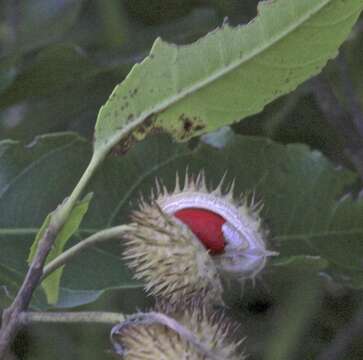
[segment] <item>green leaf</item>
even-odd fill
[[[193,136],[216,129],[258,112],[268,103],[274,99],[295,89],[297,85],[320,71],[329,59],[335,57],[338,48],[347,36],[363,7],[362,0],[349,0],[343,2],[339,0],[276,0],[259,3],[258,16],[248,24],[234,28],[225,25],[191,45],[179,46],[168,44],[159,39],[156,40],[149,56],[140,64],[135,65],[125,81],[115,88],[109,99],[101,109],[96,123],[95,144],[95,151],[106,152],[132,131],[135,139],[143,138],[148,131],[161,128],[169,132],[178,140],[186,140]]]
[[[192,148],[185,144],[175,144],[168,136],[153,136],[133,147],[125,156],[108,158],[100,172],[96,173],[89,186],[95,194],[87,214],[78,230],[67,244],[67,248],[94,232],[105,228],[129,222],[131,210],[136,209],[141,192],[148,198],[156,177],[160,177],[168,188],[173,189],[176,171],[183,174],[188,165],[193,174],[204,168],[209,184],[217,184],[227,169],[229,179],[236,178],[236,193],[255,190],[257,195],[264,203],[262,215],[266,227],[270,230],[269,247],[280,252],[281,256],[273,260],[272,268],[283,272],[291,269],[306,270],[309,274],[323,271],[331,274],[340,282],[358,287],[363,287],[363,271],[361,265],[363,254],[363,200],[344,195],[357,178],[352,172],[337,168],[318,152],[301,145],[281,145],[263,138],[233,136],[224,148],[215,148],[202,143]],[[31,244],[46,215],[69,194],[92,152],[91,145],[75,135],[63,134],[56,136],[42,136],[34,143],[26,147],[17,142],[7,141],[0,143],[0,235],[0,285],[5,285],[12,296],[15,283],[19,285],[27,269],[26,261]],[[61,280],[58,307],[71,307],[94,301],[106,290],[118,288],[127,291],[141,285],[133,280],[122,260],[120,242],[116,240],[89,248],[73,261],[65,266]],[[38,291],[32,305],[37,308],[49,306]]]
[[[0,143],[0,264],[0,286],[4,286],[13,297],[15,293],[14,288],[19,287],[28,268],[27,261],[29,250],[38,231],[49,212],[56,208],[72,190],[78,181],[82,171],[86,166],[91,153],[91,145],[73,134],[60,134],[43,136],[39,137],[32,143],[25,147],[20,143],[12,141],[4,141]],[[114,242],[111,251],[105,246],[106,250],[96,247],[89,250],[75,263],[70,272],[65,268],[60,284],[59,300],[57,305],[65,307],[77,306],[95,300],[106,290],[113,287],[117,287],[126,289],[140,287],[131,277],[127,269],[120,261],[121,252],[118,242]],[[96,221],[84,225],[72,238],[67,244],[67,247],[97,230],[106,227],[105,222],[97,222],[97,217],[103,218],[103,206],[109,207],[108,202],[114,203],[114,199],[102,196],[111,193],[108,186],[118,187],[118,180],[123,176],[120,172],[116,178],[110,177],[111,183],[98,182],[98,187],[94,182],[90,188],[95,188],[102,197],[96,203],[101,207],[97,210]],[[33,298],[32,308],[44,308],[49,305],[42,291],[38,291]],[[5,295],[6,291],[0,291],[0,298]],[[107,177],[111,175],[110,169],[107,170]],[[99,176],[106,180],[100,172]],[[101,203],[106,200],[106,204]]]
[[[51,220],[52,214],[51,212],[50,214],[48,214],[40,228],[36,235],[35,239],[32,245],[31,246],[29,254],[27,261],[29,265],[32,261],[34,257],[38,247],[39,243],[43,236],[45,232],[48,228]]]
[[[46,263],[48,263],[62,253],[64,248],[71,237],[78,229],[84,217],[88,210],[89,204],[94,194],[90,193],[85,196],[83,200],[79,201],[72,210],[70,215],[58,235],[54,243],[54,245],[47,258]],[[42,286],[45,291],[49,305],[57,303],[59,296],[59,286],[63,270],[63,266],[42,281]],[[52,214],[49,214],[46,218],[44,222],[36,236],[35,240],[32,245],[28,259],[28,263],[30,264],[36,252],[39,242],[43,235],[45,230],[48,228]]]

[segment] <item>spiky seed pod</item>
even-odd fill
[[[182,296],[187,299],[204,292],[211,299],[220,299],[221,287],[217,272],[229,274],[240,280],[254,279],[266,265],[267,258],[278,253],[267,250],[265,242],[266,233],[262,227],[259,213],[262,208],[262,203],[255,203],[253,197],[249,202],[245,195],[236,200],[234,196],[234,181],[224,193],[224,177],[216,188],[210,191],[206,185],[204,173],[200,173],[196,178],[187,174],[182,188],[177,175],[175,190],[170,192],[156,181],[156,192],[152,196],[152,200],[150,204],[145,201],[141,202],[140,210],[134,214],[133,219],[136,223],[134,231],[128,232],[126,258],[132,260],[130,266],[136,270],[136,277],[147,281],[147,289],[155,295],[160,295],[177,300]]]
[[[136,272],[135,277],[146,281],[146,291],[153,295],[168,299],[172,303],[179,302],[181,297],[187,302],[197,297],[201,297],[214,302],[222,302],[222,287],[216,267],[211,257],[200,242],[188,227],[175,218],[163,212],[155,202],[150,205],[144,203],[140,211],[134,212],[132,218],[135,223],[134,228],[125,234],[126,244],[126,249],[124,253],[124,258],[129,261],[128,265]]]
[[[208,211],[223,219],[220,229],[224,242],[218,246],[223,248],[218,250],[213,258],[219,270],[235,276],[240,279],[253,278],[265,267],[268,256],[278,255],[277,253],[266,249],[266,232],[263,228],[260,213],[263,207],[262,202],[255,202],[253,194],[250,201],[246,195],[242,195],[236,200],[234,196],[234,181],[223,192],[225,175],[221,180],[218,186],[213,190],[208,190],[204,174],[202,171],[197,177],[186,175],[183,188],[180,183],[177,175],[176,186],[173,192],[168,192],[165,187],[157,186],[156,202],[164,212],[178,216],[179,211],[195,209]],[[200,227],[204,231],[212,225],[208,220]],[[206,242],[207,248],[210,248],[210,243]],[[193,223],[193,219],[189,219],[189,223]]]
[[[119,326],[116,332],[116,341],[124,360],[181,360],[185,359],[192,360],[205,360],[209,359],[228,360],[240,360],[245,359],[238,350],[243,340],[234,341],[237,326],[219,313],[210,313],[205,308],[197,306],[189,306],[188,308],[182,307],[177,310],[174,306],[171,311],[167,308],[158,313],[151,313],[141,314]]]

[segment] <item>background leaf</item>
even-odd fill
[[[38,138],[35,142],[25,149],[21,144],[7,141],[1,143],[1,149],[0,168],[3,175],[0,179],[0,210],[1,216],[0,225],[1,243],[0,262],[7,272],[13,274],[13,282],[19,284],[27,268],[27,253],[36,234],[44,219],[70,192],[72,188],[76,184],[90,154],[90,145],[84,141],[72,135],[63,135],[57,136],[46,136]],[[67,304],[73,306],[89,301],[94,301],[104,288],[124,281],[134,287],[135,283],[131,279],[124,267],[120,265],[119,257],[107,252],[99,255],[97,250],[91,250],[86,256],[88,265],[98,272],[99,281],[88,278],[89,272],[84,270],[83,266],[77,270],[78,276],[72,274],[70,282],[73,286],[66,282],[66,289],[61,289],[61,297],[58,305]],[[45,298],[39,291],[34,297],[33,307],[46,306]],[[75,241],[91,232],[87,230],[72,239]],[[95,257],[99,260],[94,262]],[[81,286],[79,281],[84,282]]]
[[[122,223],[127,223],[141,193],[147,197],[154,185],[154,177],[159,176],[170,189],[174,185],[176,171],[183,173],[188,165],[193,173],[205,169],[208,181],[216,185],[227,168],[230,179],[236,178],[238,193],[254,189],[265,204],[262,216],[271,232],[271,247],[279,251],[281,255],[276,261],[275,271],[286,267],[311,269],[314,263],[315,274],[323,269],[342,282],[362,286],[363,271],[360,265],[363,252],[363,229],[361,219],[363,215],[363,201],[343,196],[356,179],[352,172],[337,169],[319,153],[301,145],[284,146],[262,138],[235,136],[222,150],[201,144],[193,148],[187,145],[176,145],[167,136],[155,136],[139,144],[124,157],[108,159],[102,171],[98,172],[88,187],[96,192],[91,206],[81,226],[69,245],[98,230]],[[91,146],[75,135],[66,134],[58,136],[43,136],[29,148],[13,142],[2,143],[1,170],[5,176],[0,188],[0,212],[6,215],[0,219],[1,248],[0,265],[11,273],[20,274],[25,273],[27,252],[33,237],[45,216],[68,192],[68,187],[74,184],[86,160],[91,154]],[[132,280],[128,271],[121,261],[121,249],[118,240],[89,249],[65,267],[61,282],[61,291],[58,306],[72,306],[95,300],[105,290],[116,287],[129,289],[139,285]],[[25,202],[36,205],[29,208],[19,205]],[[35,306],[43,306],[40,298]]]
[[[296,358],[300,345],[300,341],[309,325],[311,326],[312,319],[315,314],[321,299],[321,289],[320,285],[317,281],[306,276],[301,276],[295,285],[295,288],[290,289],[290,294],[286,297],[283,311],[279,312],[275,317],[275,322],[284,326],[278,326],[267,341],[264,359],[269,360],[288,360]],[[284,339],[283,343],[280,339]]]
[[[11,88],[1,97],[0,104],[1,107],[9,106],[25,99],[38,98],[44,96],[49,96],[49,89],[55,94],[59,94],[60,91],[69,88],[77,82],[84,81],[85,78],[95,76],[100,70],[81,49],[74,46],[62,44],[58,44],[49,46],[38,53],[36,56],[28,65],[17,77]]]
[[[49,254],[46,261],[46,265],[48,263],[62,253],[64,248],[71,237],[78,229],[82,221],[84,216],[87,212],[93,194],[89,193],[84,199],[76,203],[75,207],[72,210],[66,222],[59,233]],[[57,303],[59,295],[59,285],[63,270],[63,266],[55,271],[42,281],[42,286],[46,294],[48,303],[53,304]],[[39,241],[48,227],[52,216],[51,212],[47,217],[36,236],[35,240],[32,245],[28,258],[29,265],[32,261],[39,245]],[[59,207],[54,211],[56,212]]]
[[[299,0],[281,0],[272,2],[260,2],[258,9],[259,15],[247,25],[235,28],[225,25],[191,45],[181,47],[167,44],[158,38],[154,44],[150,54],[142,63],[135,66],[122,84],[116,87],[107,102],[100,110],[96,125],[95,142],[95,150],[106,152],[120,141],[123,135],[139,127],[134,135],[136,139],[144,136],[150,129],[162,128],[168,131],[178,140],[185,140],[191,137],[231,123],[258,112],[268,103],[279,96],[289,92],[306,79],[319,72],[329,59],[335,56],[338,48],[349,33],[363,7],[361,0],[351,0],[344,2],[337,0],[309,0],[303,2]]]
[[[9,27],[8,31],[14,33],[12,41],[8,44],[5,37],[4,46],[0,51],[1,56],[5,56],[19,55],[58,40],[74,25],[82,6],[82,0],[65,0],[61,2],[54,0],[36,0],[29,2],[13,2],[7,3],[3,0],[1,6],[5,14],[8,12],[13,17],[9,23],[4,25]]]

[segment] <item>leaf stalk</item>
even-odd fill
[[[124,232],[130,229],[130,226],[126,225],[120,225],[100,231],[92,235],[76,244],[65,251],[46,265],[43,270],[42,281],[53,272],[71,260],[78,255],[85,249],[95,245],[96,244],[114,239],[120,238]]]

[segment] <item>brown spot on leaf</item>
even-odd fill
[[[138,92],[138,89],[136,88],[129,91],[129,93],[131,98],[135,96]]]
[[[194,129],[196,130],[194,131],[199,131],[205,128],[205,125],[196,125]]]
[[[180,136],[179,134],[180,139],[185,139],[190,137],[193,133],[194,132],[202,130],[206,126],[203,120],[200,118],[196,116],[191,117],[187,116],[184,113],[179,116],[179,119],[182,123],[182,130]]]
[[[193,124],[190,119],[184,119],[183,123],[183,127],[186,132],[188,132],[192,129],[193,125]]]
[[[152,115],[148,116],[144,121],[143,123],[146,127],[150,127],[153,123],[155,121],[156,117],[153,113]]]
[[[126,138],[121,141],[111,149],[111,155],[117,156],[121,156],[126,154],[131,147],[136,143],[136,140],[132,134],[129,134]]]
[[[157,116],[156,114],[153,114],[149,116],[141,123],[143,124],[138,125],[136,129],[132,133],[136,141],[139,141],[143,139],[149,134],[153,134],[158,133],[162,130],[161,128],[156,126],[155,123]]]

